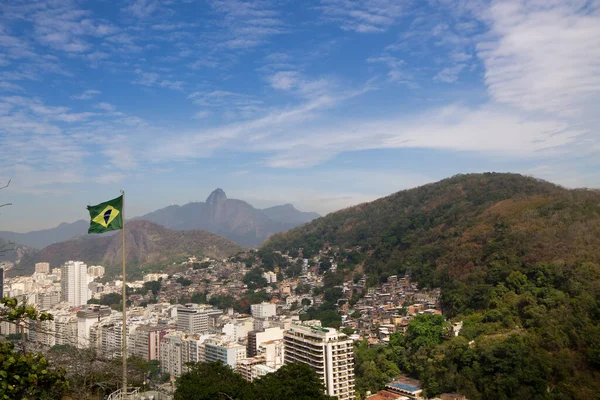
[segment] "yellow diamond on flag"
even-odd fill
[[[109,205],[99,213],[92,221],[97,223],[101,225],[106,228],[119,214],[119,210],[110,205]]]

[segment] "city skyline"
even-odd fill
[[[461,173],[495,171],[523,173],[569,187],[599,187],[600,148],[596,112],[600,91],[600,74],[595,66],[600,59],[600,7],[596,1],[470,1],[319,0],[308,5],[285,1],[249,0],[171,1],[137,0],[114,3],[61,0],[50,2],[4,2],[0,7],[0,184],[12,179],[10,187],[2,191],[2,202],[14,203],[2,212],[2,229],[25,232],[86,218],[85,206],[116,197],[121,187],[126,191],[128,218],[170,205],[204,200],[215,187],[222,187],[230,197],[244,200],[258,208],[292,202],[298,209],[322,214]]]

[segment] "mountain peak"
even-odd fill
[[[224,201],[228,199],[225,193],[221,188],[217,188],[210,194],[206,201],[207,205],[215,205]]]

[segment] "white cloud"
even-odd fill
[[[283,21],[280,17],[279,12],[274,9],[272,1],[264,0],[243,1],[239,0],[211,0],[210,3],[217,12],[223,15],[223,24],[226,28],[223,38],[220,41],[220,45],[228,49],[235,50],[242,50],[252,48],[264,43],[272,36],[281,34],[286,32]]]
[[[407,84],[411,86],[415,86],[414,79],[412,75],[407,71],[405,67],[406,63],[405,61],[394,56],[384,53],[383,55],[376,57],[371,57],[367,59],[367,63],[374,64],[381,64],[385,65],[388,69],[388,79],[393,82],[402,83]]]
[[[137,84],[147,86],[156,86],[180,91],[183,90],[183,86],[186,84],[182,81],[177,81],[166,79],[162,79],[158,73],[152,72],[147,72],[142,70],[138,68],[134,71],[137,75],[137,78],[132,81],[133,84]]]
[[[122,182],[125,178],[125,174],[118,172],[116,173],[110,173],[102,174],[98,176],[96,176],[95,181],[96,183],[103,184],[113,184]]]
[[[270,83],[273,88],[283,90],[289,90],[296,87],[299,81],[299,73],[295,71],[279,71],[269,78]]]
[[[128,12],[135,17],[142,19],[150,18],[159,8],[159,2],[156,0],[133,0],[128,7],[122,9],[122,11]]]
[[[164,87],[175,90],[179,90],[179,91],[183,90],[183,86],[185,85],[185,82],[181,81],[162,80],[161,82],[160,80],[159,86]]]
[[[95,104],[94,107],[95,108],[105,111],[110,112],[115,111],[115,106],[109,103],[103,102],[102,102]]]
[[[93,90],[89,89],[91,90],[86,90],[82,93],[79,95],[75,95],[71,96],[72,99],[83,100],[88,100],[102,93],[102,92],[97,90]]]
[[[319,8],[322,12],[325,19],[339,24],[341,29],[351,31],[362,33],[373,33],[382,32],[388,29],[402,13],[403,9],[402,2],[395,0],[320,0],[321,5]]]
[[[148,72],[144,72],[144,71],[140,69],[136,69],[135,72],[138,76],[139,77],[132,82],[134,84],[138,84],[147,86],[151,86],[155,84],[159,81],[160,77],[160,75],[156,73]]]
[[[586,7],[583,2],[575,0],[521,1],[496,1],[479,15],[490,27],[488,39],[480,42],[478,52],[486,68],[485,81],[493,98],[497,101],[513,105],[528,111],[540,111],[565,115],[574,115],[590,109],[594,113],[599,104],[600,82],[600,8],[592,6]]]
[[[453,83],[457,81],[461,72],[465,68],[465,64],[459,64],[452,67],[448,67],[441,70],[434,78],[434,80],[446,83]]]
[[[195,119],[205,119],[211,116],[212,113],[210,111],[206,110],[201,110],[203,111],[196,112],[193,117]]]
[[[221,90],[216,90],[209,92],[195,92],[189,95],[187,99],[192,99],[194,104],[205,107],[226,108],[232,108],[237,109],[249,107],[258,108],[262,103],[262,101],[258,100],[252,96],[244,94]]]

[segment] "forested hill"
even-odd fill
[[[548,182],[516,174],[487,173],[460,175],[435,183],[396,193],[369,203],[365,203],[333,213],[285,233],[272,236],[263,247],[282,251],[303,248],[304,257],[310,257],[326,246],[338,246],[343,249],[359,247],[366,258],[364,265],[365,272],[383,279],[411,267],[416,278],[423,284],[438,285],[449,277],[461,280],[486,267],[499,264],[549,262],[572,263],[578,261],[600,262],[600,191],[588,190],[568,190]]]
[[[337,273],[350,277],[358,271],[368,274],[368,285],[375,285],[389,276],[407,271],[422,285],[442,287],[442,306],[445,317],[465,321],[460,337],[419,349],[407,347],[394,360],[402,369],[423,380],[433,394],[442,391],[459,391],[474,399],[519,398],[582,399],[597,398],[600,391],[600,192],[596,190],[568,190],[541,180],[514,174],[487,173],[457,176],[333,213],[303,226],[271,238],[262,249],[298,252],[301,247],[306,258],[314,255],[321,249],[330,247],[339,260]]]

